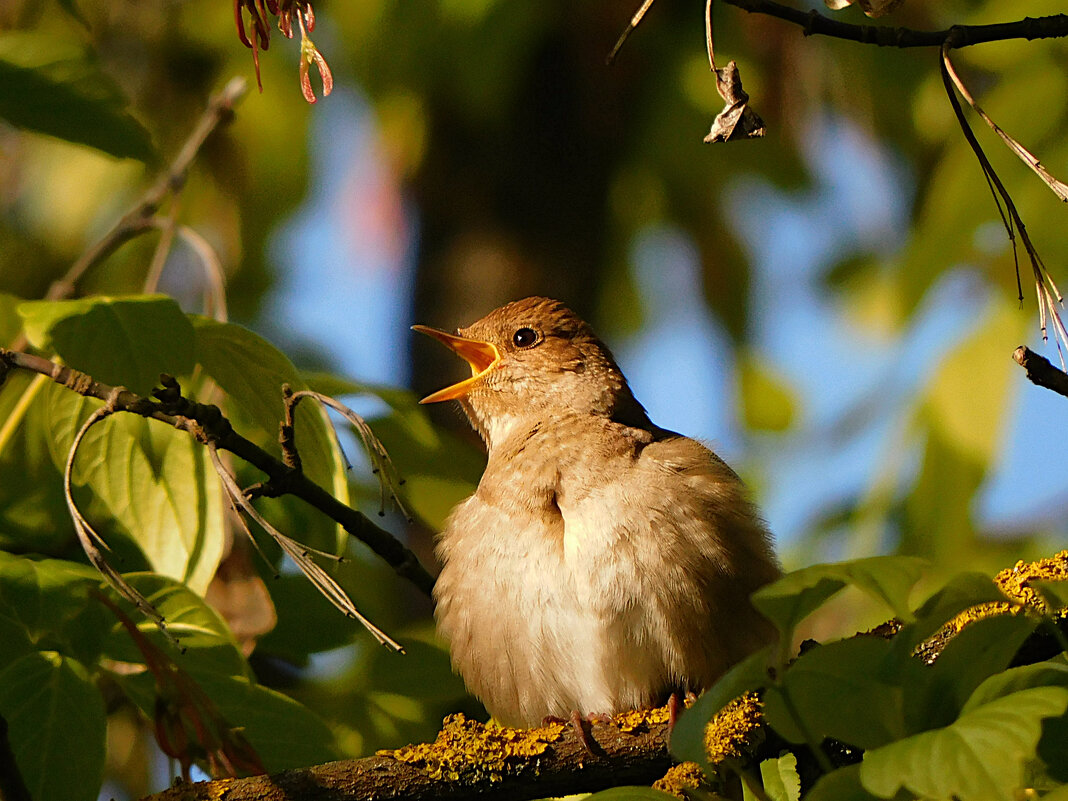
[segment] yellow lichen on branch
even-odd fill
[[[709,721],[705,731],[705,750],[711,763],[715,764],[730,759],[739,759],[752,752],[755,734],[761,729],[763,721],[762,704],[757,693],[748,692],[729,703]]]
[[[422,768],[434,780],[481,782],[487,780],[498,783],[506,776],[530,770],[531,758],[543,754],[551,744],[560,740],[566,726],[561,723],[553,723],[534,729],[524,730],[502,727],[492,723],[483,724],[466,719],[462,713],[448,716],[434,743],[410,744],[399,749],[378,751],[378,756],[385,756]]]

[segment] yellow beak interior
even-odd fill
[[[471,378],[462,381],[426,396],[419,402],[424,404],[454,399],[465,396],[479,379],[495,366],[500,361],[500,353],[494,344],[485,341],[468,338],[420,325],[414,325],[412,330],[428,335],[438,340],[464,359],[469,364],[472,374]]]

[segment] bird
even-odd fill
[[[421,399],[424,404],[456,399],[487,447],[487,464],[475,492],[453,508],[435,542],[441,569],[434,588],[436,627],[449,646],[453,668],[498,724],[529,728],[548,720],[591,719],[633,709],[647,709],[709,688],[729,667],[775,639],[775,628],[750,605],[751,593],[782,575],[769,532],[737,474],[705,444],[653,424],[606,346],[580,317],[558,300],[534,296],[504,305],[455,334],[421,325],[412,328],[438,340],[469,363],[472,376]]]

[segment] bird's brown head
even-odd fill
[[[569,413],[611,416],[644,417],[612,355],[585,322],[559,301],[534,296],[500,307],[455,335],[420,325],[412,328],[437,339],[469,362],[471,377],[425,397],[421,403],[458,399],[472,423],[490,447],[501,440],[517,421],[535,421]]]

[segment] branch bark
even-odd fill
[[[832,19],[814,10],[805,11],[770,0],[722,0],[727,4],[748,12],[774,17],[802,27],[804,36],[819,35],[884,47],[906,48],[925,47],[939,47],[952,37],[952,45],[955,49],[993,41],[1064,37],[1068,36],[1068,15],[1060,14],[1037,18],[1028,17],[1018,21],[978,25],[956,25],[947,29],[932,31],[877,25],[860,25]]]
[[[519,801],[593,791],[627,784],[648,786],[667,772],[673,762],[667,750],[667,720],[663,710],[652,710],[632,730],[627,721],[636,721],[635,713],[624,713],[607,722],[591,724],[592,755],[569,726],[555,724],[532,730],[505,729],[463,719],[463,715],[448,717],[436,743],[380,752],[374,756],[262,776],[179,785],[148,797],[143,801],[207,801],[223,797],[230,801],[373,801],[479,798],[488,801]]]
[[[1020,345],[1013,353],[1013,359],[1025,369],[1027,378],[1033,383],[1062,395],[1068,398],[1068,374],[1056,368],[1045,358],[1035,353],[1025,346]]]

